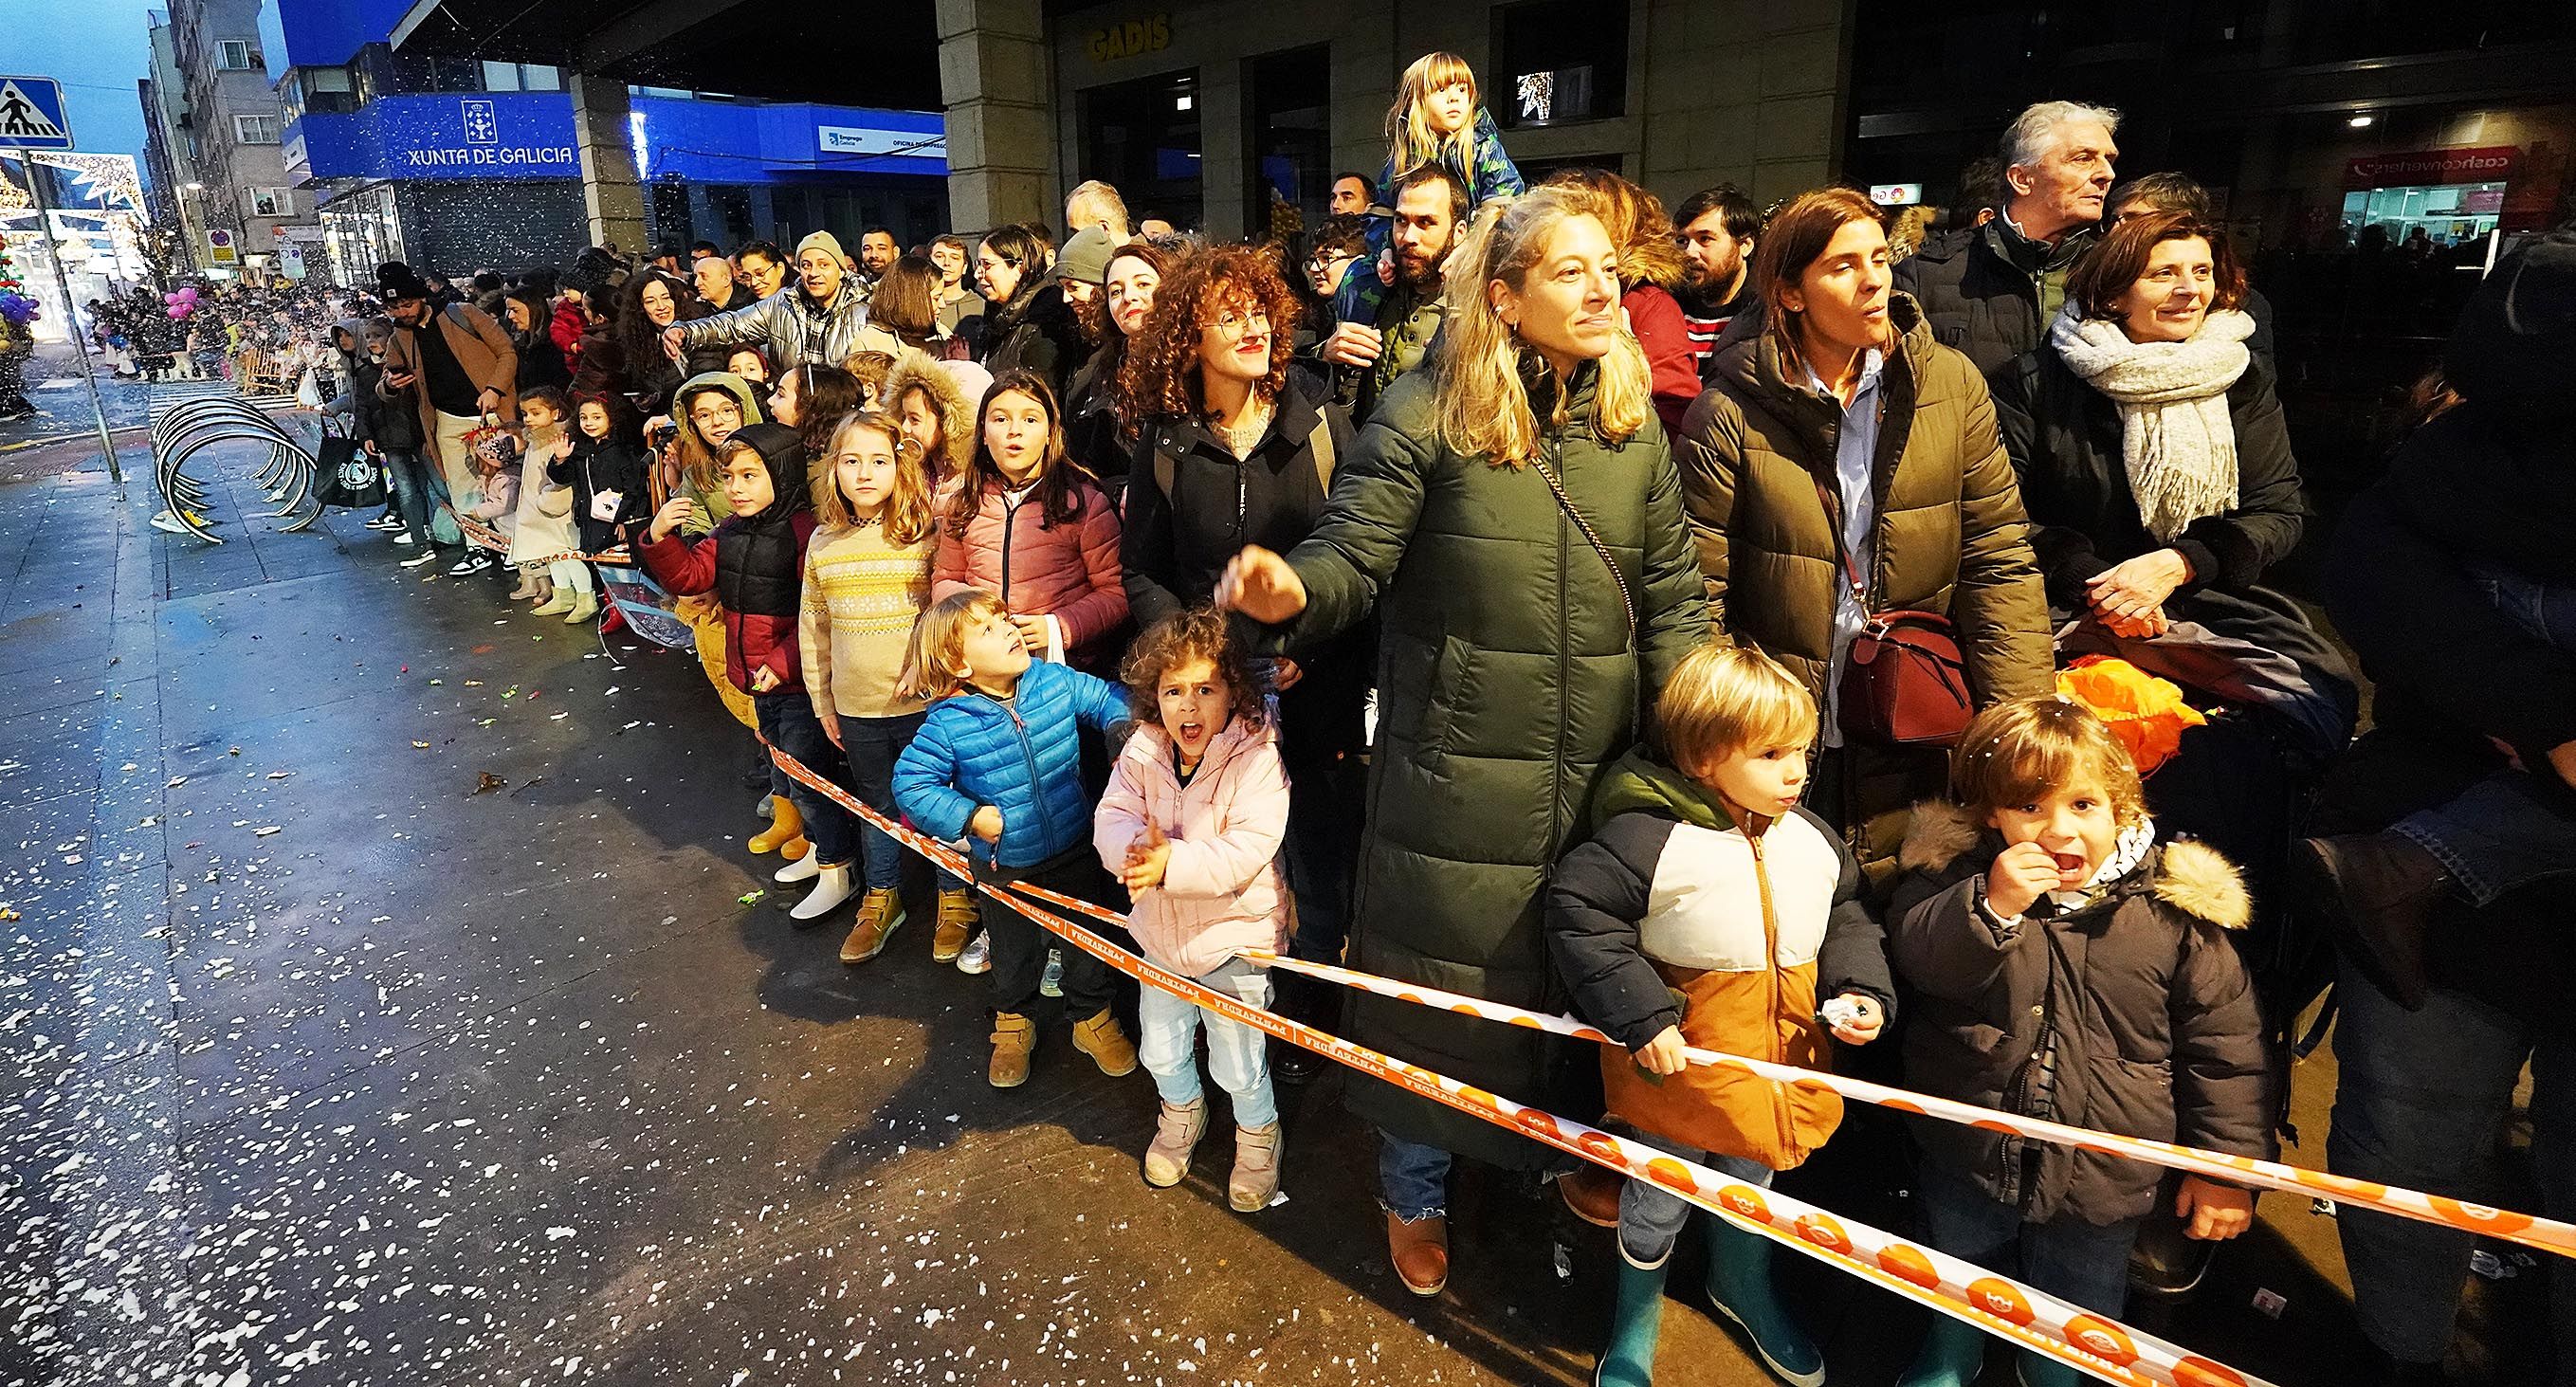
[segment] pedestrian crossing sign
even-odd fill
[[[71,150],[73,144],[59,83],[49,78],[25,76],[0,76],[0,149],[41,150]]]

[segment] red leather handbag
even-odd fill
[[[1850,648],[1837,691],[1839,723],[1846,736],[1885,747],[1955,746],[1974,713],[1955,625],[1945,614],[1913,609],[1870,611],[1868,588],[1843,541],[1841,520],[1832,494],[1819,481],[1818,488],[1843,572],[1857,605],[1867,615]]]

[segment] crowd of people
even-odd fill
[[[2563,1050],[2576,713],[2567,372],[2576,344],[2576,232],[2538,237],[2496,268],[2460,323],[2430,418],[2330,544],[2328,609],[2377,689],[2377,725],[2356,745],[2356,672],[2269,578],[2308,520],[2260,297],[2197,186],[2173,172],[2117,181],[2116,112],[2062,101],[2030,107],[2003,134],[1987,198],[1898,257],[1881,207],[1838,187],[1761,208],[1723,185],[1678,203],[1600,171],[1523,183],[1462,60],[1434,53],[1405,72],[1383,175],[1343,174],[1321,227],[1248,245],[1133,227],[1114,188],[1076,187],[1064,220],[902,248],[888,230],[680,249],[448,282],[385,264],[363,309],[333,329],[355,435],[395,481],[386,518],[405,567],[517,577],[511,596],[577,623],[602,615],[591,556],[621,555],[672,596],[731,715],[877,811],[965,849],[979,882],[1037,884],[1122,912],[1153,963],[1491,1092],[1591,1120],[1763,1185],[1828,1142],[1844,1116],[1832,1095],[1689,1063],[1693,1045],[1831,1070],[2083,1127],[2268,1158],[2287,1099],[2283,1036],[2319,981],[2288,967],[2310,901],[2343,957],[2334,1170],[2468,1199],[2528,1057]],[[1314,1057],[1148,987],[1127,1032],[1115,973],[956,879],[940,878],[928,952],[991,978],[991,1084],[1025,1082],[1049,996],[1101,1071],[1150,1070],[1161,1104],[1143,1178],[1179,1183],[1212,1118],[1194,1057],[1199,1029],[1235,1127],[1228,1197],[1247,1214],[1272,1205],[1285,1148],[1275,1084],[1309,1078]],[[2139,1240],[2216,1243],[2250,1226],[2249,1191],[2104,1155],[1922,1119],[1908,1187],[1930,1243],[2104,1315],[2121,1313]],[[1550,1178],[1577,1215],[1618,1231],[1617,1301],[1596,1381],[1647,1383],[1684,1202],[1356,1073],[1345,1100],[1377,1133],[1390,1262],[1409,1291],[1441,1292],[1456,1158]],[[798,926],[846,921],[838,956],[862,966],[908,921],[897,841],[776,768],[745,738]],[[2472,1251],[2471,1235],[2347,1207],[2340,1230],[2380,1381],[2436,1382]],[[1821,1383],[1825,1358],[1771,1282],[1768,1241],[1705,1221],[1710,1296],[1783,1381]],[[1592,1069],[1542,1033],[1272,973],[1263,950],[1587,1020],[1619,1041]],[[2541,1172],[2552,1210],[2576,1208],[2565,1077],[2540,1075]],[[1936,1317],[1906,1387],[1966,1387],[1984,1359],[1976,1328]],[[2557,1278],[2559,1381],[2576,1383],[2576,1277]],[[2070,1383],[2074,1368],[2031,1355],[2022,1382]]]

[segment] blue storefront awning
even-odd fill
[[[352,113],[305,112],[286,132],[284,150],[289,177],[299,185],[322,180],[578,179],[580,173],[570,95],[562,92],[487,92],[381,96]],[[636,96],[631,102],[630,135],[642,178],[672,177],[728,184],[794,183],[822,175],[877,172],[942,177],[947,171],[943,116],[936,112],[872,109],[804,103],[750,103]]]

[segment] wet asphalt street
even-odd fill
[[[841,926],[796,933],[742,840],[760,827],[741,779],[751,745],[706,690],[696,660],[525,614],[486,579],[421,578],[347,512],[296,536],[246,514],[245,453],[216,463],[221,547],[151,531],[148,479],[119,505],[95,465],[0,487],[0,1241],[0,1383],[1140,1383],[1587,1383],[1609,1304],[1611,1242],[1520,1181],[1469,1171],[1457,1196],[1455,1278],[1438,1301],[1408,1296],[1386,1268],[1371,1141],[1342,1114],[1330,1079],[1287,1094],[1286,1204],[1249,1219],[1225,1207],[1226,1127],[1218,1122],[1183,1187],[1154,1192],[1136,1174],[1155,1105],[1147,1076],[1101,1077],[1051,1017],[1027,1088],[988,1090],[982,984],[928,960],[927,890],[883,957],[855,970],[833,957]],[[2328,1220],[2270,1197],[2263,1225],[2216,1267],[2178,1338],[2282,1384],[2346,1383],[2353,1334]],[[1916,1341],[1923,1315],[1803,1261],[1782,1274],[1843,1384],[1890,1383]],[[1686,1254],[1666,1320],[1661,1379],[1732,1386],[1769,1380],[1707,1313]],[[2537,1311],[2528,1274],[2481,1306],[2499,1324],[2467,1356],[2496,1382],[2527,1381]],[[2321,1151],[2329,1058],[2301,1074],[2309,1152]],[[2288,1298],[2277,1321],[2250,1308],[2257,1287]]]

